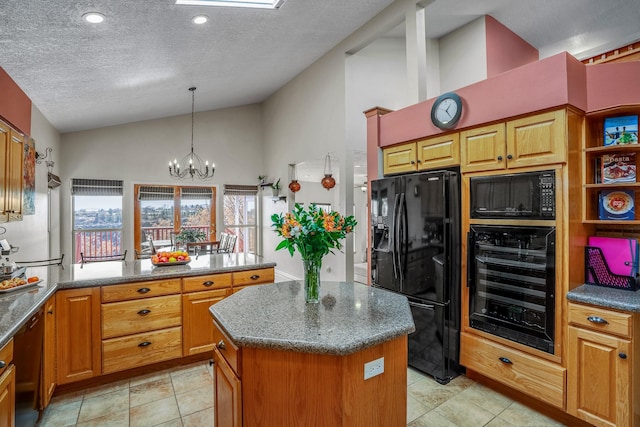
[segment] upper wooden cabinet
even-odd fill
[[[461,145],[461,172],[476,172],[509,169],[540,165],[562,163],[566,161],[567,152],[566,133],[566,111],[562,109],[510,121],[468,130],[460,133]]]
[[[390,174],[404,173],[459,165],[460,161],[459,134],[454,133],[403,144],[383,149],[384,175]]]
[[[8,126],[4,123],[0,121],[0,222],[3,222],[22,219],[22,201],[23,179],[23,164],[24,136]]]

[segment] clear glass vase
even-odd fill
[[[319,303],[320,283],[320,274],[322,259],[320,258],[313,258],[311,259],[303,259],[304,273],[304,281],[305,299],[306,303]]]

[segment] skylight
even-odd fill
[[[257,8],[266,9],[278,9],[283,5],[286,0],[176,0],[176,5],[187,5],[208,6],[231,7]]]

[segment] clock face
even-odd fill
[[[451,129],[456,125],[461,116],[462,110],[462,102],[460,97],[456,93],[450,92],[452,93],[446,93],[438,97],[432,106],[431,115],[432,124],[442,129]]]
[[[445,98],[438,106],[436,112],[436,117],[441,123],[446,124],[450,122],[456,117],[458,110],[458,105],[454,100],[450,98]]]

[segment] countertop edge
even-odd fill
[[[31,306],[30,309],[23,313],[19,321],[13,323],[11,327],[0,339],[0,348],[4,347],[15,335],[20,329],[28,320],[32,316],[45,304],[52,295],[54,295],[58,288],[56,284],[48,285],[41,299],[38,303]]]
[[[568,301],[588,304],[604,308],[609,308],[629,312],[640,312],[640,291],[634,291],[584,284],[568,292],[566,296]]]

